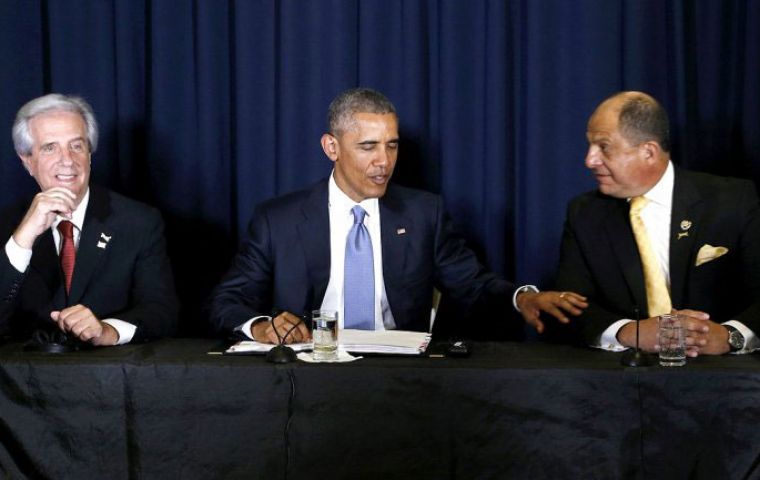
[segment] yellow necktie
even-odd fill
[[[644,276],[647,299],[648,312],[650,317],[671,313],[672,306],[664,275],[659,265],[647,233],[646,228],[640,215],[641,211],[646,205],[648,200],[642,196],[632,197],[630,204],[630,219],[632,228],[638,248],[641,260]]]

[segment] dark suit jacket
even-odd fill
[[[325,179],[309,189],[271,200],[258,206],[250,223],[248,237],[243,244],[230,269],[213,294],[210,305],[212,324],[217,331],[229,332],[252,317],[270,314],[272,309],[286,310],[298,315],[305,314],[320,306],[328,284],[330,271],[330,245],[328,195],[328,183]],[[451,223],[443,209],[441,198],[429,193],[391,185],[379,202],[384,279],[388,301],[398,329],[424,331],[428,330],[433,286],[450,295],[464,305],[473,305],[479,301],[510,302],[513,285],[486,271],[460,237],[453,232]]]
[[[20,204],[2,214],[2,251],[0,255],[0,330],[10,335],[27,336],[35,329],[50,327],[50,312],[78,304],[86,305],[99,319],[116,318],[138,326],[133,341],[170,335],[175,332],[178,307],[170,266],[166,253],[162,218],[157,210],[102,188],[91,186],[89,202],[81,234],[69,298],[65,295],[59,261],[51,231],[47,231],[38,238],[34,246],[30,264],[25,272],[19,273],[10,263],[3,247],[29,207],[30,201]]]
[[[760,209],[753,182],[692,172],[676,168],[670,234],[670,268],[672,305],[677,309],[691,308],[709,313],[713,321],[723,322],[734,318],[760,334]],[[609,325],[623,318],[635,319],[637,307],[642,319],[649,317],[641,263],[629,220],[629,206],[625,200],[613,198],[594,191],[579,196],[569,203],[563,236],[557,286],[561,290],[572,290],[589,297],[590,307],[575,321],[585,342],[594,343]],[[728,253],[699,267],[695,265],[698,251],[706,244],[728,248]]]

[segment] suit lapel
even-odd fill
[[[299,238],[304,252],[309,277],[310,301],[311,308],[315,308],[323,300],[329,279],[331,256],[328,198],[328,181],[322,181],[314,187],[302,205],[303,219],[298,225]]]
[[[33,248],[33,252],[29,268],[39,275],[50,292],[51,304],[57,309],[63,307],[66,303],[65,293],[63,287],[62,275],[60,264],[51,230],[48,230],[39,237]],[[47,296],[41,295],[40,298],[48,298]]]
[[[398,285],[403,285],[408,251],[408,238],[416,233],[412,230],[414,226],[404,213],[404,203],[394,193],[393,185],[390,185],[386,193],[379,201],[381,232],[383,275],[389,305],[401,305],[400,299],[395,298],[396,290],[391,286]]]
[[[674,308],[680,308],[685,295],[686,280],[694,261],[693,254],[704,206],[698,192],[682,170],[676,169],[675,173],[669,247],[671,290],[671,298]]]
[[[642,315],[647,311],[647,301],[642,267],[637,245],[631,229],[629,215],[629,204],[624,200],[613,200],[609,206],[604,224],[608,238],[629,289],[630,293],[634,300],[634,306],[638,308]],[[633,306],[620,306],[626,310]]]
[[[109,198],[107,192],[96,188],[91,188],[91,193],[77,252],[76,261],[69,298],[69,305],[75,305],[81,303],[81,299],[84,295],[89,284],[96,276],[95,274],[106,256],[113,242],[117,242],[120,240],[113,237],[113,231],[108,224],[107,220],[110,209]]]

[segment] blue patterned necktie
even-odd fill
[[[367,228],[363,223],[366,211],[357,204],[352,210],[354,217],[354,223],[348,233],[345,254],[344,281],[344,328],[351,329],[374,330],[375,316],[374,272],[372,242]]]

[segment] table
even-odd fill
[[[710,478],[759,478],[760,474],[760,360],[757,355],[694,359],[684,368],[630,368],[619,365],[620,355],[591,349],[536,343],[475,343],[471,358],[370,357],[348,364],[269,364],[261,357],[220,356],[221,342],[205,339],[171,339],[158,342],[55,355],[27,352],[14,342],[0,347],[0,475],[12,478],[336,478],[532,478]]]

